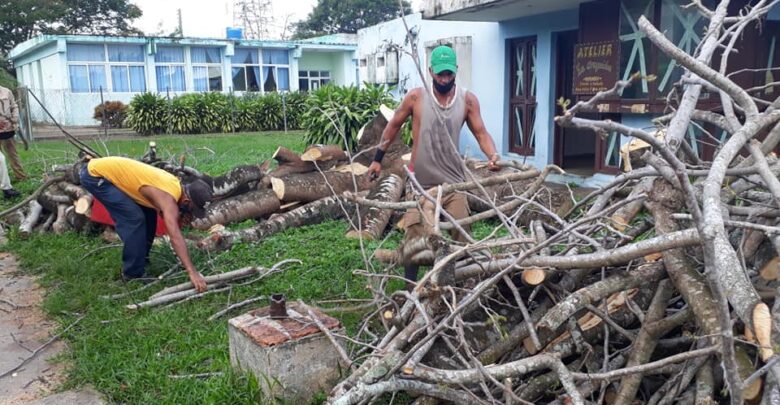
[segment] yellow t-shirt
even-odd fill
[[[181,183],[177,177],[163,170],[132,159],[121,157],[106,157],[89,160],[88,171],[91,176],[105,178],[139,204],[151,208],[155,208],[150,201],[140,193],[141,186],[152,186],[170,194],[177,202],[181,196]]]

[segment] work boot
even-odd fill
[[[21,195],[21,193],[16,190],[12,188],[10,189],[3,190],[3,196],[5,199],[9,199],[17,197]]]

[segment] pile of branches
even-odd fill
[[[619,123],[582,117],[642,78],[638,74],[589,99],[575,103],[561,102],[563,114],[555,118],[558,125],[591,130],[603,138],[615,132],[644,141],[649,147],[631,152],[634,169],[585,197],[567,212],[559,215],[538,203],[533,185],[496,200],[478,187],[470,187],[472,196],[488,204],[499,219],[488,237],[459,245],[444,236],[442,230],[461,227],[467,222],[436,215],[435,231],[420,250],[406,247],[376,256],[398,262],[384,271],[363,272],[372,282],[374,311],[351,340],[351,350],[345,362],[353,365],[352,372],[329,393],[328,404],[355,404],[404,391],[421,403],[617,403],[778,403],[780,399],[780,358],[773,349],[780,345],[780,257],[780,162],[772,152],[780,142],[780,98],[762,99],[764,88],[741,89],[725,73],[741,31],[754,24],[778,1],[758,1],[735,16],[727,16],[727,0],[711,11],[695,0],[692,4],[710,23],[693,56],[681,51],[642,16],[637,25],[653,44],[686,70],[669,99],[669,114],[657,119],[657,132],[634,128]],[[684,139],[693,120],[710,123],[729,133],[710,162],[692,154]],[[397,263],[429,264],[431,268],[411,290],[385,294],[386,281],[397,276]],[[415,186],[416,200],[426,200],[441,213],[440,196],[459,188],[449,186],[430,193]],[[352,196],[361,206],[403,210],[419,201],[386,204]],[[698,110],[702,90],[720,98],[722,104],[714,111]],[[526,225],[516,222],[532,207],[545,216]],[[720,48],[724,56],[712,67],[714,51]]]

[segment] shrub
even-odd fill
[[[293,92],[284,94],[284,107],[287,117],[287,129],[302,129],[302,119],[303,115],[306,110],[306,101],[309,95],[304,92]]]
[[[127,116],[125,122],[127,126],[140,134],[145,135],[161,133],[166,127],[164,121],[166,113],[166,100],[160,95],[147,92],[135,96],[131,101],[127,112]]]
[[[127,106],[120,101],[107,101],[102,104],[98,104],[94,109],[93,118],[103,123],[105,121],[110,128],[121,128],[125,120],[127,112]]]
[[[165,128],[167,133],[190,134],[200,133],[202,128],[201,121],[201,117],[198,113],[196,106],[197,102],[198,94],[186,94],[173,98],[170,102],[166,111],[165,120]]]
[[[234,128],[233,120],[229,96],[216,92],[209,92],[207,93],[200,93],[193,100],[193,107],[200,120],[200,132],[216,133],[223,132],[232,132]]]
[[[395,103],[389,92],[389,88],[383,85],[369,85],[363,90],[353,87],[337,87],[329,85],[312,92],[306,102],[306,110],[303,116],[303,127],[307,130],[304,141],[307,144],[338,144],[353,151],[356,144],[356,136],[361,127],[372,119],[379,110],[379,105],[384,104],[394,107]]]

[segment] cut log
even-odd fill
[[[38,203],[42,205],[46,211],[52,212],[56,212],[58,204],[70,204],[72,199],[67,195],[58,193],[60,190],[57,188],[52,186],[45,190],[40,193],[36,199]]]
[[[389,221],[393,210],[370,207],[363,215],[360,222],[363,230],[358,230],[354,229],[347,232],[346,237],[351,238],[362,238],[370,240],[378,239],[384,231]],[[384,177],[376,184],[367,197],[369,199],[387,202],[395,202],[399,201],[404,191],[405,185],[405,180],[395,175],[391,174]]]
[[[32,200],[29,204],[29,210],[28,214],[22,222],[19,228],[20,236],[24,237],[28,237],[32,232],[33,228],[40,218],[43,211],[43,206],[36,200]]]
[[[272,191],[267,189],[250,191],[237,196],[215,202],[209,205],[206,211],[206,217],[193,221],[192,226],[197,229],[206,230],[216,224],[227,224],[242,221],[248,219],[261,217],[276,212],[280,207],[280,201]]]
[[[338,161],[348,160],[347,154],[343,151],[339,145],[312,145],[300,156],[301,160],[311,162],[315,161],[319,162],[335,160]]]
[[[254,242],[290,228],[316,224],[329,219],[338,219],[354,215],[355,209],[355,204],[347,201],[343,196],[331,196],[305,205],[283,214],[277,215],[252,227],[235,231],[226,231],[214,233],[200,241],[198,245],[201,249],[212,250],[224,250],[229,249],[237,242]]]
[[[365,125],[360,131],[357,138],[358,140],[357,153],[355,154],[354,161],[369,166],[373,160],[376,148],[381,140],[381,136],[387,124],[394,114],[392,110],[386,106],[382,105],[379,112],[372,121]],[[410,148],[402,142],[399,135],[394,141],[385,151],[385,156],[383,162],[383,166],[389,166],[402,165],[401,156],[410,152]]]
[[[742,379],[745,379],[756,371],[750,356],[745,349],[745,348],[740,345],[735,345],[735,358],[739,373]],[[758,378],[753,381],[753,383],[748,386],[743,388],[742,393],[743,399],[746,401],[753,401],[757,399],[760,393],[762,385],[762,379]]]
[[[260,181],[266,174],[270,161],[267,161],[260,165],[243,165],[235,167],[223,175],[213,178],[213,199],[220,199],[235,195],[244,193],[253,188],[249,184]]]
[[[301,157],[295,152],[287,148],[281,146],[277,148],[271,158],[278,162],[279,165],[286,164],[298,164],[302,163]]]
[[[318,170],[327,170],[331,168],[339,162],[338,160],[319,162],[307,161],[303,161],[298,154],[284,147],[278,147],[272,158],[278,162],[278,167],[267,174],[278,178],[292,174],[313,172]]]
[[[41,234],[49,232],[50,229],[56,218],[56,212],[50,212],[46,211],[46,218],[43,223],[34,228],[36,232]]]
[[[56,234],[61,234],[68,230],[70,226],[67,221],[66,211],[69,207],[65,204],[58,204],[56,212],[56,218],[52,226],[52,231]]]
[[[73,200],[77,200],[81,197],[90,194],[85,189],[79,186],[65,181],[62,181],[56,184],[61,189],[63,193],[67,195]]]
[[[296,201],[309,202],[334,195],[338,195],[346,191],[354,191],[357,184],[357,191],[367,190],[374,184],[371,180],[368,175],[358,176],[353,177],[350,173],[328,172],[318,173],[307,173],[285,176],[280,178],[272,177],[271,182],[272,188],[279,199],[284,202],[292,202]]]
[[[755,337],[759,345],[759,352],[763,361],[767,362],[772,355],[774,354],[771,341],[772,323],[772,319],[770,311],[768,307],[765,303],[761,302],[754,307],[752,316],[753,324],[755,331]]]
[[[76,232],[81,232],[87,228],[87,224],[92,222],[85,216],[77,213],[74,206],[69,206],[71,207],[67,207],[65,214],[68,223]]]
[[[521,276],[522,281],[527,285],[531,286],[535,286],[540,284],[544,282],[546,278],[546,271],[541,268],[529,268],[524,270]]]
[[[344,173],[350,173],[359,176],[364,175],[368,171],[368,167],[359,163],[352,163],[347,165],[339,166],[332,170],[339,172]]]
[[[89,217],[91,216],[91,209],[93,200],[93,196],[90,194],[86,194],[78,199],[74,204],[75,209],[75,213]]]
[[[768,281],[777,280],[780,275],[780,257],[776,256],[775,257],[766,262],[760,269],[759,274],[761,278]]]

